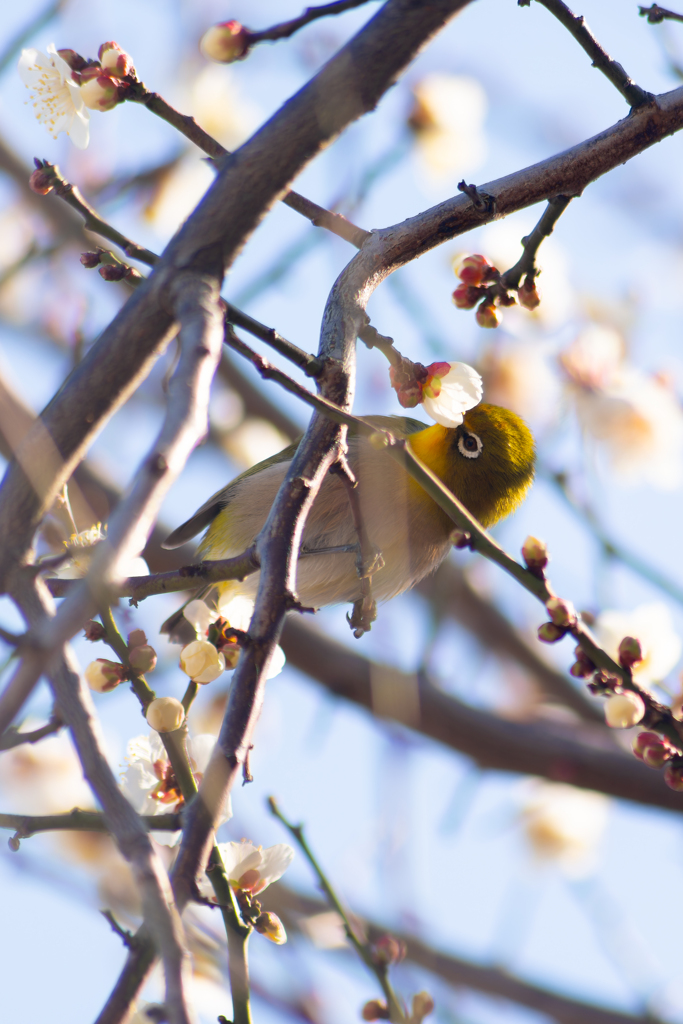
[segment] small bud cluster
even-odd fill
[[[100,45],[97,61],[87,61],[73,50],[65,49],[57,51],[72,70],[71,77],[80,88],[80,97],[88,109],[104,112],[111,110],[125,99],[131,80],[135,75],[132,58],[114,42],[107,42]]]
[[[412,361],[402,357],[399,363],[390,366],[389,373],[391,386],[396,391],[400,405],[405,408],[414,408],[423,402],[423,389],[427,382],[430,375],[429,369],[421,363]]]
[[[529,310],[533,310],[541,303],[535,283],[536,271],[528,272],[517,289],[518,300],[511,294],[511,287],[505,283],[504,275],[482,254],[474,254],[464,258],[455,270],[460,282],[452,294],[453,304],[459,309],[472,309],[477,305],[476,321],[482,328],[497,328],[501,322],[501,316],[497,307],[513,306],[518,301],[520,305]]]
[[[550,616],[551,621],[543,624],[538,628],[538,638],[546,643],[554,643],[560,640],[572,629],[577,625],[578,617],[572,603],[559,598],[553,597],[546,602],[546,609]]]
[[[99,266],[99,274],[105,281],[114,282],[125,280],[136,284],[142,280],[142,276],[135,268],[123,263],[110,251],[99,247],[94,251],[83,252],[80,256],[80,263],[87,269],[93,269]]]
[[[249,38],[250,34],[241,23],[235,20],[230,20],[217,24],[208,29],[200,41],[200,48],[203,54],[211,60],[220,63],[231,63],[245,58],[249,52]]]
[[[153,670],[157,662],[156,651],[148,644],[144,630],[132,630],[128,637],[128,665],[100,658],[90,663],[86,668],[84,674],[90,688],[95,692],[106,693],[116,688],[120,683]],[[108,633],[102,624],[94,620],[89,620],[84,627],[84,638],[92,642],[106,641]]]

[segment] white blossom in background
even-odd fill
[[[250,468],[262,461],[282,451],[289,443],[289,439],[271,423],[262,418],[249,416],[233,429],[223,434],[221,438],[221,445],[230,457],[246,468]]]
[[[551,368],[546,348],[539,342],[511,342],[505,341],[488,346],[481,354],[479,365],[482,374],[484,391],[488,402],[508,408],[527,420],[548,422],[556,417],[560,392],[559,379]]]
[[[128,744],[126,761],[128,766],[121,776],[121,789],[139,815],[156,815],[176,812],[183,803],[166,751],[158,733],[152,730],[147,736],[142,735],[130,740]],[[208,762],[216,742],[216,737],[209,735],[200,735],[187,740],[187,748],[194,774],[199,782]],[[182,835],[178,832],[151,832],[153,838],[162,845],[174,846]],[[219,819],[219,825],[228,820],[232,815],[231,805],[229,801]]]
[[[18,65],[18,70],[24,84],[30,91],[37,120],[44,125],[55,139],[60,132],[65,132],[77,148],[86,149],[89,141],[89,115],[80,92],[80,87],[73,81],[71,69],[56,51],[54,44],[49,44],[46,54],[34,48],[23,50]]]
[[[463,362],[444,363],[432,363],[428,370],[433,371],[422,389],[424,410],[435,421],[448,428],[459,426],[463,421],[464,413],[478,404],[481,400],[483,392],[482,378],[474,368]]]
[[[84,778],[81,766],[67,733],[62,732],[45,738],[34,744],[24,744],[3,753],[0,759],[0,784],[4,789],[3,800],[10,802],[18,812],[39,814],[65,812],[77,807],[88,809],[94,807],[94,798]],[[23,722],[22,731],[29,731],[43,722],[29,721]]]
[[[475,78],[441,73],[432,73],[424,77],[413,89],[415,103],[408,122],[415,133],[417,153],[422,171],[433,179],[440,179],[454,175],[465,176],[480,168],[487,156],[487,145],[484,124],[488,104],[484,89]]]
[[[665,490],[675,489],[683,479],[683,411],[677,397],[664,378],[648,374],[626,363],[624,341],[615,329],[594,324],[582,332],[561,356],[561,364],[567,375],[566,389],[584,432],[602,447],[613,470],[630,483],[647,482]]]
[[[536,780],[530,780],[523,786],[526,791],[520,818],[525,836],[535,856],[540,860],[555,862],[566,873],[573,876],[585,875],[591,871],[595,863],[598,846],[606,825],[609,800],[603,795],[567,785]]]
[[[683,644],[674,627],[669,607],[660,602],[640,605],[632,611],[606,610],[599,615],[594,626],[594,631],[602,647],[617,661],[619,644],[624,637],[630,636],[640,640],[644,657],[642,661],[633,665],[633,677],[638,684],[646,688],[664,679],[680,660]]]
[[[189,101],[192,115],[210,135],[230,150],[238,148],[256,129],[264,117],[263,111],[250,98],[245,95],[240,87],[235,73],[229,68],[212,63],[205,66],[191,83]]]

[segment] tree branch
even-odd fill
[[[255,31],[246,29],[247,37],[247,43],[249,47],[263,41],[274,41],[290,37],[300,29],[320,18],[343,13],[348,10],[356,8],[368,2],[368,0],[336,0],[330,3],[319,6],[306,8],[303,14],[288,21],[277,24],[268,29]]]

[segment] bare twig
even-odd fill
[[[652,94],[639,87],[627,74],[621,64],[611,58],[590,31],[583,16],[577,16],[560,0],[536,0],[548,9],[574,37],[591,59],[594,67],[601,71],[623,96],[632,108],[636,108],[653,100]],[[518,6],[530,6],[531,0],[518,0]]]
[[[32,744],[37,742],[42,739],[59,731],[65,725],[58,715],[53,715],[48,723],[42,726],[28,732],[20,732],[15,729],[9,729],[4,734],[0,736],[0,751],[8,750],[27,743]]]
[[[16,830],[17,838],[28,838],[36,834],[47,831],[84,831],[102,833],[109,833],[110,829],[104,815],[98,811],[86,811],[77,808],[67,813],[46,815],[0,814],[0,828]],[[181,814],[167,813],[158,815],[141,815],[140,819],[149,831],[178,831],[181,827]]]
[[[343,13],[348,10],[356,8],[368,2],[368,0],[334,0],[336,1],[319,6],[306,8],[303,14],[288,21],[277,24],[268,29],[256,31],[246,30],[248,47],[264,41],[273,41],[290,37],[301,28],[320,18]]]
[[[267,343],[271,347],[287,358],[305,372],[307,376],[318,377],[322,371],[322,365],[318,359],[282,337],[277,331],[258,322],[231,304],[227,304],[226,318],[228,323],[241,328]]]
[[[506,290],[510,289],[518,290],[522,277],[529,277],[533,279],[538,273],[535,262],[538,251],[543,240],[551,235],[559,218],[566,209],[573,197],[562,195],[551,198],[546,209],[531,233],[522,239],[523,254],[515,265],[501,275],[499,283],[502,288]]]
[[[648,22],[652,24],[660,23],[666,19],[683,22],[683,15],[666,9],[661,7],[656,3],[647,8],[643,6],[639,6],[639,12],[640,16],[647,17]]]

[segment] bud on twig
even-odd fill
[[[84,631],[84,638],[92,642],[106,640],[107,634],[102,624],[94,620],[90,620],[85,624]]]
[[[230,20],[225,22],[214,25],[205,33],[200,42],[200,49],[205,56],[214,61],[221,63],[229,63],[242,59],[247,56],[249,49],[249,35],[246,29],[237,20]]]
[[[36,168],[29,177],[29,186],[36,194],[45,195],[49,193],[54,187],[54,182],[52,174],[52,168],[46,168],[40,162],[36,160]]]
[[[476,315],[476,320],[479,326],[483,328],[494,328],[498,327],[501,321],[500,315],[492,302],[486,300],[478,307]]]
[[[177,699],[170,697],[163,697],[154,699],[149,705],[146,712],[146,719],[151,728],[160,733],[172,732],[177,730],[183,723],[185,716],[183,705]]]
[[[529,310],[533,310],[537,308],[540,303],[540,298],[535,283],[535,278],[531,275],[527,275],[518,291],[518,297],[520,305]]]
[[[404,959],[407,951],[406,943],[397,939],[390,935],[382,935],[372,946],[372,957],[376,964],[387,966],[400,962]]]
[[[122,77],[128,75],[133,69],[133,62],[131,57],[114,42],[106,42],[100,46],[98,53],[99,59],[103,68],[117,76]]]
[[[97,659],[89,664],[85,670],[85,677],[91,690],[101,693],[109,692],[114,689],[125,679],[127,674],[124,666],[106,659]]]
[[[541,625],[538,629],[537,634],[540,641],[547,643],[555,643],[564,637],[567,632],[565,628],[558,626],[551,622],[548,622]]]
[[[642,721],[645,711],[645,706],[641,697],[635,692],[629,690],[609,697],[604,706],[606,723],[612,728],[630,728]]]
[[[571,628],[576,625],[577,619],[577,615],[572,603],[563,599],[554,597],[549,599],[546,603],[546,608],[550,616],[552,622],[556,625],[566,629]]]
[[[632,748],[636,757],[652,768],[659,769],[677,753],[669,743],[656,733],[649,731],[643,731],[633,740]]]
[[[432,1013],[435,1007],[434,1001],[430,994],[424,991],[418,993],[413,997],[412,1004],[411,1024],[419,1024],[428,1015]]]
[[[385,1020],[390,1020],[390,1015],[386,1004],[378,1000],[370,1000],[362,1007],[361,1014],[362,1019],[366,1021]]]
[[[631,637],[624,637],[620,643],[618,651],[618,658],[620,665],[624,668],[629,669],[643,660],[643,651],[641,643],[638,639]]]
[[[458,549],[472,549],[472,535],[467,531],[455,529],[450,533],[450,539],[453,546]]]
[[[525,541],[522,547],[522,555],[527,568],[532,571],[543,571],[547,565],[549,560],[548,551],[546,543],[532,536],[528,536]]]
[[[683,791],[683,764],[679,763],[673,764],[666,764],[664,771],[664,781],[668,787],[676,791]]]
[[[150,645],[144,644],[130,649],[129,660],[131,667],[136,673],[141,674],[152,671],[155,667],[157,662],[157,655],[154,649]]]
[[[101,252],[85,252],[80,254],[80,263],[87,269],[93,269],[99,265],[101,261]]]
[[[257,918],[254,923],[254,929],[276,944],[284,944],[287,940],[286,932],[282,923],[278,916],[271,912],[263,912]]]

